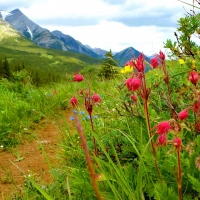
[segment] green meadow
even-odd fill
[[[191,34],[198,35],[197,29],[200,25],[199,14],[192,14],[180,19],[178,23],[179,35],[175,38],[176,42],[169,40],[165,42],[165,47],[170,52],[168,56],[163,52],[159,51],[149,64],[145,62],[142,54],[134,60],[130,60],[129,65],[121,70],[115,66],[112,59],[100,60],[72,52],[66,52],[40,48],[24,38],[17,38],[14,42],[11,38],[0,41],[0,54],[1,58],[0,67],[0,95],[0,157],[6,153],[19,154],[15,161],[9,160],[20,171],[25,180],[19,186],[15,176],[0,163],[0,184],[4,187],[10,187],[9,193],[0,192],[1,199],[8,199],[23,200],[27,199],[70,200],[91,200],[95,199],[118,200],[198,200],[200,196],[200,92],[199,84],[200,56],[200,47],[195,43],[191,41]],[[38,139],[38,132],[49,123],[53,123],[58,134],[56,142],[57,146],[53,146],[51,153],[59,160],[56,165],[52,161],[44,142],[39,144],[38,148],[49,168],[44,174],[48,172],[50,181],[45,181],[34,172],[26,173],[18,166],[27,158],[15,150],[27,143],[31,145]],[[152,70],[145,71],[147,66]],[[6,176],[2,175],[6,170]]]

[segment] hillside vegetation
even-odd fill
[[[82,54],[71,52],[48,49],[39,47],[31,41],[23,36],[18,32],[12,28],[9,24],[1,20],[0,23],[0,31],[1,35],[0,46],[0,56],[2,57],[7,56],[8,60],[11,65],[20,62],[24,62],[25,67],[30,68],[34,68],[39,69],[45,71],[50,71],[65,76],[66,73],[71,72],[76,72],[81,69],[89,65],[97,65],[102,61],[99,59],[93,58],[89,56]]]

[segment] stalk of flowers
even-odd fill
[[[193,89],[194,95],[195,101],[194,99],[193,109],[195,117],[195,131],[199,133],[200,131],[200,98],[198,88],[198,84],[199,76],[197,71],[193,70],[194,71],[190,71],[189,74],[188,80],[194,85],[194,91]]]
[[[74,81],[77,82],[85,81],[87,84],[88,88],[79,90],[79,94],[84,98],[84,104],[85,108],[89,115],[90,119],[91,127],[92,127],[92,131],[94,131],[94,125],[92,115],[93,110],[93,106],[96,104],[98,104],[102,101],[99,95],[95,93],[90,89],[90,85],[88,81],[79,73],[80,74],[74,74]],[[97,145],[96,146],[96,141],[95,137],[93,137],[94,145],[94,152],[95,156],[98,156]],[[74,106],[77,106],[78,103],[76,98],[74,97],[72,97],[72,99],[70,101],[74,109]],[[93,96],[92,94],[93,92]]]
[[[181,130],[181,125],[174,119],[170,119],[172,120],[164,121],[160,122],[159,124],[152,128],[152,130],[157,129],[155,133],[155,135],[158,135],[157,142],[157,146],[162,146],[166,147],[167,144],[170,144],[174,146],[177,153],[177,166],[178,164],[177,176],[178,192],[179,200],[182,200],[182,173],[180,156],[181,150],[182,141],[178,136]],[[183,110],[183,111],[179,113],[179,120],[181,117],[181,120],[186,119],[188,116],[187,111]],[[167,136],[169,133],[169,132],[173,133],[174,137],[174,139],[169,141],[167,140]]]
[[[136,71],[132,74],[132,76],[125,81],[125,84],[128,90],[132,92],[133,92],[137,91],[140,97],[142,98],[144,110],[147,126],[148,133],[150,140],[152,153],[154,157],[154,161],[158,175],[161,182],[161,175],[158,166],[156,155],[156,151],[152,140],[153,136],[151,132],[150,119],[148,108],[148,101],[150,93],[150,88],[147,88],[146,83],[145,66],[145,62],[143,54],[141,53],[137,59],[129,61],[129,64],[133,66]]]
[[[168,98],[168,102],[171,112],[171,117],[174,118],[175,118],[176,114],[176,111],[175,111],[171,97],[171,94],[169,82],[169,75],[166,68],[165,59],[165,54],[161,51],[160,50],[159,54],[157,54],[155,58],[151,59],[151,65],[154,70],[155,68],[159,67],[159,62],[160,64],[160,68],[162,69],[165,76],[165,78],[163,79],[166,84],[168,93],[167,94]]]
[[[98,176],[96,175],[94,167],[92,161],[89,151],[88,144],[87,146],[86,138],[84,133],[83,128],[78,118],[77,112],[74,112],[74,117],[76,124],[77,131],[78,131],[81,142],[82,147],[84,151],[86,160],[87,163],[90,176],[90,179],[94,190],[97,198],[98,200],[102,200],[103,199],[100,193],[97,182],[97,178]]]

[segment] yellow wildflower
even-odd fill
[[[133,71],[133,67],[132,67],[129,65],[128,65],[124,67],[125,71],[128,72],[132,72]]]
[[[133,71],[133,67],[129,66],[131,65],[127,65],[119,72],[124,73],[128,73]]]
[[[125,68],[121,69],[120,73],[126,73],[125,69],[123,69]]]
[[[179,62],[181,65],[185,63],[186,62],[182,59],[179,59]]]

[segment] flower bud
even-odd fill
[[[94,94],[92,98],[92,101],[95,103],[101,102],[101,99],[99,95],[98,94]]]
[[[161,50],[159,53],[159,57],[163,62],[165,59],[165,55]]]
[[[130,98],[132,99],[130,100],[137,101],[137,98],[135,94],[132,94]]]
[[[177,139],[176,137],[173,141],[174,145],[177,149],[180,149],[182,141],[181,139],[177,137]]]
[[[127,79],[125,84],[126,84],[128,90],[131,91],[135,91],[139,88],[141,84],[141,80],[138,78],[130,78],[128,79]]]
[[[179,120],[183,120],[187,118],[188,116],[188,110],[186,109],[184,110],[183,110],[178,114],[178,118]]]
[[[157,126],[156,125],[157,129],[156,133],[159,134],[166,134],[171,128],[170,123],[167,121],[162,121],[164,122],[160,122]]]
[[[79,82],[83,81],[84,79],[84,77],[80,74],[74,74],[74,81]]]
[[[198,78],[198,73],[196,71],[192,71],[191,73],[190,71],[189,80],[190,82],[195,85],[197,84],[198,80],[199,76]]]
[[[73,108],[78,105],[78,101],[76,97],[75,96],[71,98],[70,101],[71,104]]]
[[[158,138],[158,146],[163,146],[161,145],[166,146],[167,139],[165,134],[161,134]]]
[[[152,69],[156,69],[158,67],[159,63],[158,62],[158,58],[154,57],[156,58],[152,58],[151,61],[151,66],[154,68]]]

